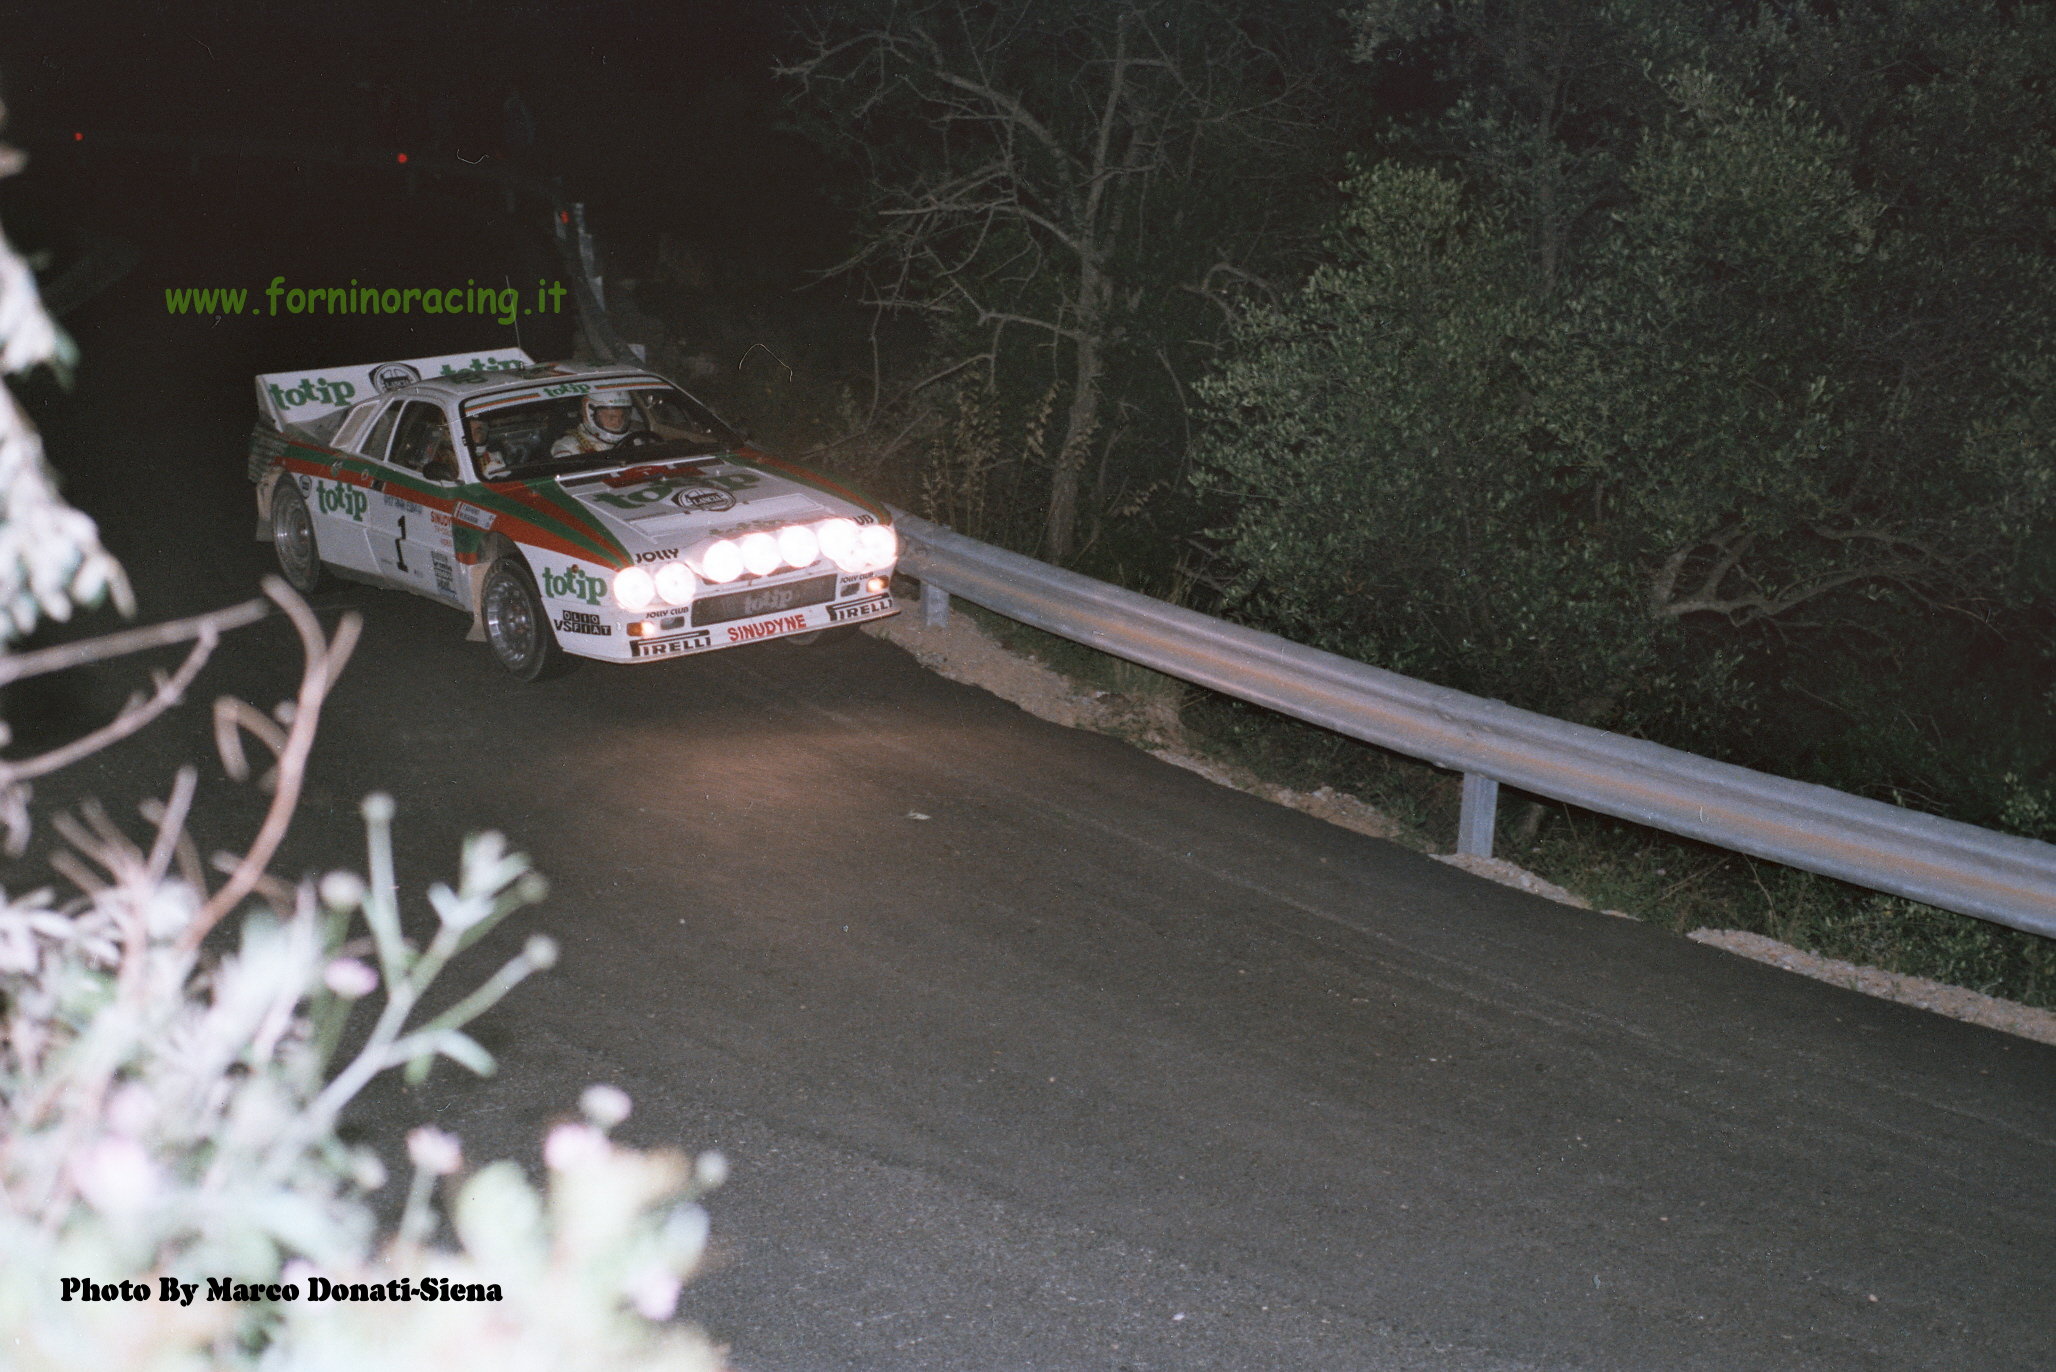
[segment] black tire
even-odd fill
[[[794,648],[802,648],[844,641],[857,634],[857,625],[846,625],[831,626],[795,634],[787,635],[773,641]]]
[[[570,660],[560,647],[532,575],[518,556],[506,555],[495,560],[487,574],[481,594],[481,615],[488,643],[501,667],[518,680],[531,683],[558,674],[567,668]]]
[[[270,523],[274,553],[284,579],[301,595],[311,595],[323,585],[324,572],[310,512],[300,491],[290,475],[282,475],[274,485],[270,506]]]

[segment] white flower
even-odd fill
[[[562,1171],[584,1166],[605,1158],[611,1150],[604,1133],[590,1125],[565,1123],[554,1126],[546,1138],[544,1153],[547,1166],[553,1170]]]
[[[445,884],[437,883],[428,892],[430,902],[442,923],[459,932],[468,929],[486,918],[493,911],[490,897],[475,895],[460,896]]]
[[[340,958],[329,963],[324,973],[324,983],[334,993],[346,999],[355,1000],[375,990],[378,984],[377,974],[366,964],[356,959]]]
[[[651,1321],[663,1321],[669,1319],[675,1311],[682,1287],[680,1279],[674,1274],[661,1268],[645,1269],[630,1281],[627,1293],[638,1312]]]
[[[374,1191],[383,1187],[387,1180],[387,1170],[377,1154],[368,1149],[358,1149],[351,1154],[349,1162],[352,1178],[358,1187],[366,1191]]]
[[[110,1127],[118,1134],[131,1138],[140,1137],[147,1129],[156,1110],[150,1090],[140,1083],[131,1081],[117,1088],[110,1096],[107,1109],[107,1116]]]
[[[324,904],[333,909],[354,909],[361,903],[366,893],[365,883],[357,874],[340,870],[329,873],[321,879],[319,889],[321,898]]]
[[[729,1165],[725,1155],[718,1151],[711,1150],[700,1153],[695,1161],[695,1179],[703,1189],[716,1189],[725,1182],[729,1173]]]
[[[419,1169],[438,1175],[448,1175],[457,1171],[462,1164],[461,1142],[454,1136],[432,1126],[420,1126],[408,1133],[407,1144],[410,1158]]]
[[[104,1138],[89,1146],[72,1165],[72,1174],[80,1192],[94,1207],[110,1217],[127,1217],[146,1207],[155,1197],[159,1187],[158,1170],[141,1144],[127,1138]]]
[[[596,1084],[583,1091],[580,1100],[580,1108],[590,1121],[602,1129],[611,1129],[629,1116],[632,1106],[631,1098],[617,1086]]]

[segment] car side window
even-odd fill
[[[369,458],[384,459],[401,407],[398,403],[387,406],[374,425],[359,451]]]
[[[361,451],[360,443],[374,415],[381,407],[374,402],[366,400],[350,410],[340,425],[334,438],[335,446],[346,451],[354,452]]]
[[[438,481],[453,481],[457,479],[455,449],[446,419],[440,407],[426,402],[412,401],[403,407],[392,446],[391,463]]]

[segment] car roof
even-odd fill
[[[642,369],[610,363],[578,362],[552,362],[523,367],[461,371],[423,378],[413,384],[384,392],[385,396],[399,395],[440,400],[468,399],[489,391],[529,392],[547,387],[554,383],[580,382],[601,378],[617,378],[660,383],[662,379]]]

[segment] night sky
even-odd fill
[[[509,168],[562,186],[566,199],[583,201],[616,274],[646,271],[666,235],[724,277],[788,290],[837,253],[844,229],[829,205],[829,169],[800,137],[787,132],[771,61],[790,42],[788,4],[754,3],[375,3],[348,7],[235,1],[157,9],[15,5],[0,45],[0,93],[8,109],[3,138],[31,155],[26,171],[0,185],[0,222],[23,249],[51,253],[46,282],[98,241],[116,238],[141,253],[113,294],[216,285],[258,288],[276,274],[305,285],[357,280],[401,287],[561,276],[537,205],[507,206],[490,188],[399,173],[398,156]],[[374,330],[330,320],[311,336],[285,319],[224,321],[208,340],[244,372],[386,354],[511,344],[512,333],[484,320],[430,321],[415,317],[397,348],[390,319]],[[568,350],[568,335],[536,337],[533,321],[521,341],[539,356]],[[277,155],[218,155],[226,141],[275,144]],[[343,151],[365,154],[365,168],[344,172],[324,159]],[[92,310],[72,327],[90,344]]]

